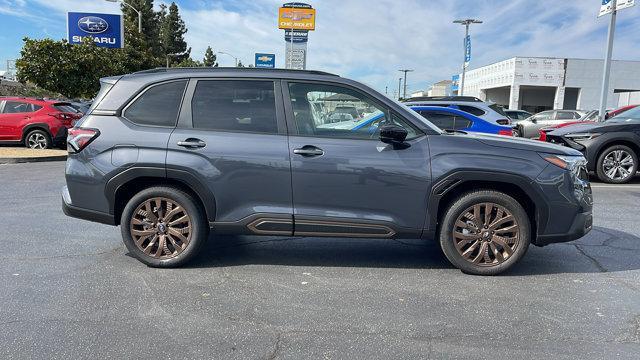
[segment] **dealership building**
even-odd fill
[[[535,112],[552,109],[571,109],[590,110],[599,109],[603,67],[603,60],[585,59],[530,57],[516,57],[465,72],[464,95],[477,97],[483,100],[490,101],[511,109],[520,109]],[[612,61],[607,108],[614,108],[629,101],[632,93],[640,91],[640,61]],[[458,93],[457,79],[461,75],[455,75],[453,92]]]

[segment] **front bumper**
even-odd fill
[[[77,207],[72,205],[71,200],[67,186],[62,187],[62,209],[65,215],[72,217],[105,224],[110,225],[115,225],[115,219],[112,214],[104,213],[98,211],[87,209]]]
[[[576,215],[568,231],[561,234],[555,234],[539,235],[534,245],[540,246],[544,246],[552,243],[569,242],[580,238],[590,232],[593,226],[592,212],[587,212],[583,213],[580,213]]]

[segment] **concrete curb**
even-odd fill
[[[58,155],[56,156],[33,157],[11,158],[0,158],[0,164],[7,164],[28,163],[38,162],[61,161],[66,161],[68,155]]]

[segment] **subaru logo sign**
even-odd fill
[[[87,16],[81,18],[78,22],[78,27],[83,31],[90,34],[97,34],[105,32],[109,27],[108,23],[103,19],[99,17],[95,16]]]
[[[68,42],[71,44],[80,44],[89,39],[93,41],[98,47],[117,48],[123,48],[123,20],[121,15],[97,13],[91,13],[69,12],[67,19]]]

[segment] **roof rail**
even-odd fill
[[[334,76],[339,77],[339,75],[322,71],[314,70],[300,70],[276,68],[268,69],[264,68],[248,67],[239,68],[235,67],[176,67],[166,68],[160,67],[136,72],[132,74],[148,74],[159,73],[182,72],[187,72],[191,71],[196,72],[207,72],[230,71],[246,72],[259,71],[282,73],[301,73]]]
[[[424,97],[411,97],[403,100],[406,102],[423,101],[456,101],[477,102],[484,102],[480,99],[475,97],[469,96],[428,96]]]

